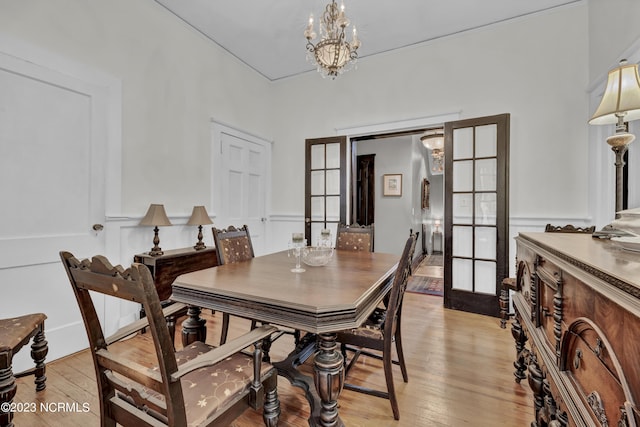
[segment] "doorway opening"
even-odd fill
[[[360,225],[364,225],[368,226],[374,224],[375,212],[375,154],[357,155],[357,161],[355,189],[355,222]]]
[[[424,147],[419,139],[428,128],[422,127],[404,131],[365,135],[350,138],[351,170],[349,188],[349,222],[364,225],[375,224],[376,232],[374,236],[376,251],[395,253],[402,245],[410,230],[419,233],[416,257],[429,254],[433,251],[431,235],[434,222],[441,223],[444,213],[444,185],[441,172],[434,175],[429,161],[431,152]],[[385,186],[391,177],[399,186],[394,191],[385,191]],[[429,183],[425,188],[425,181]]]

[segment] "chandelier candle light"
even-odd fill
[[[356,61],[358,56],[357,51],[361,44],[354,24],[351,43],[346,40],[345,29],[351,24],[344,11],[344,2],[339,8],[335,0],[326,6],[319,25],[320,41],[314,45],[312,42],[317,35],[314,29],[314,19],[312,13],[309,18],[309,22],[304,34],[307,40],[307,58],[316,62],[318,71],[325,77],[335,79],[337,75],[349,69]]]

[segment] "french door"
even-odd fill
[[[508,211],[509,114],[492,116],[445,123],[445,276],[444,307],[498,317],[498,297],[501,280],[508,275]]]
[[[306,140],[305,167],[305,234],[308,244],[313,245],[319,239],[321,229],[330,229],[335,239],[338,222],[346,223],[346,202],[347,198],[346,171],[346,136],[331,137]]]

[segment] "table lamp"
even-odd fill
[[[627,122],[640,118],[640,81],[637,64],[629,64],[623,59],[617,68],[612,69],[609,73],[606,88],[600,104],[588,123],[593,125],[616,124],[616,133],[606,139],[615,154],[616,178],[616,189],[615,204],[616,214],[623,209],[623,170],[625,163],[623,157],[629,145],[636,137],[632,134],[627,132]]]
[[[154,238],[153,240],[154,246],[149,253],[152,257],[164,254],[159,245],[159,226],[170,226],[172,225],[166,214],[163,204],[151,204],[146,214],[142,219],[139,224],[145,226],[154,226]]]
[[[202,225],[213,224],[204,206],[194,206],[191,216],[186,225],[198,225],[198,240],[193,249],[200,250],[206,248],[205,244],[202,240],[203,236],[202,231]]]

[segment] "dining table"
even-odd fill
[[[290,251],[286,250],[252,258],[248,261],[227,264],[192,272],[178,276],[172,286],[171,300],[232,315],[306,332],[306,337],[313,337],[313,378],[300,372],[300,346],[296,346],[285,360],[274,363],[279,373],[295,385],[304,389],[310,408],[309,425],[314,426],[344,426],[338,414],[338,398],[344,385],[344,368],[343,357],[336,341],[336,332],[359,327],[383,300],[390,290],[400,255],[375,252],[358,252],[336,249],[327,264],[322,266],[302,265],[304,272],[291,272],[297,261]],[[199,315],[198,310],[194,309],[189,312],[192,317]],[[187,319],[188,323],[198,325],[197,319]]]

